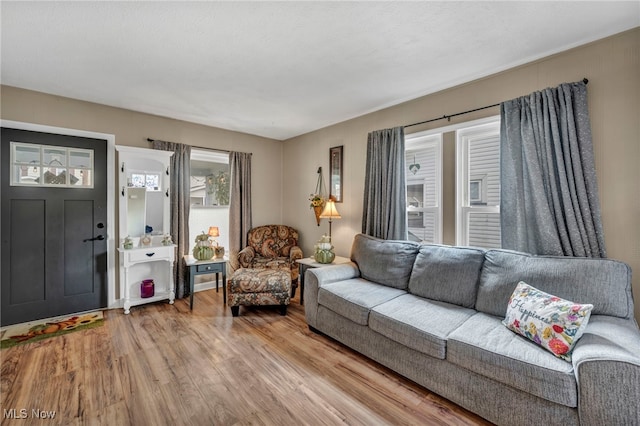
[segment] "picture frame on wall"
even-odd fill
[[[337,146],[330,148],[330,171],[329,175],[330,181],[330,197],[335,202],[340,204],[343,200],[343,146]]]

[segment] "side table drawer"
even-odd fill
[[[214,272],[222,272],[222,265],[220,264],[206,264],[204,265],[196,265],[196,272],[209,272],[213,273]]]

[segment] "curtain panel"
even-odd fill
[[[153,149],[173,152],[170,165],[170,210],[171,220],[170,231],[172,239],[177,246],[177,256],[174,266],[174,279],[176,290],[175,298],[182,298],[188,296],[190,291],[189,284],[186,280],[186,266],[182,260],[183,256],[189,253],[190,242],[189,237],[190,186],[190,160],[191,146],[178,143],[155,140],[152,144]]]
[[[230,195],[229,218],[229,262],[232,272],[240,267],[238,260],[238,254],[241,249],[247,245],[247,236],[248,232],[252,227],[251,182],[251,153],[234,152],[230,152],[229,156],[230,166]]]
[[[589,257],[606,257],[588,109],[586,84],[582,82],[564,84],[501,103],[501,219],[502,247],[535,254]]]
[[[379,130],[368,133],[366,168],[363,209],[362,232],[377,238],[397,240],[404,240],[408,239],[407,226],[406,201],[405,157],[404,126],[390,129]]]

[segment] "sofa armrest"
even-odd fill
[[[304,278],[304,289],[305,315],[308,325],[315,328],[317,326],[318,296],[319,289],[324,285],[353,278],[359,277],[360,273],[356,264],[352,262],[343,264],[333,265],[320,268],[311,268],[307,269]]]
[[[574,348],[572,354],[572,360],[578,383],[579,401],[579,414],[582,425],[626,425],[640,419],[640,350],[640,332],[635,320],[598,315],[593,315],[590,320],[585,332]]]
[[[246,268],[250,267],[254,258],[256,254],[254,249],[252,247],[248,246],[241,250],[238,254],[238,261],[241,267]]]
[[[297,246],[293,246],[290,250],[289,256],[291,264],[295,266],[295,262],[297,259],[301,259],[305,256],[303,256],[303,252],[301,248]]]

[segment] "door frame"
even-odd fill
[[[115,249],[116,245],[115,218],[115,181],[116,177],[115,172],[115,135],[103,133],[45,125],[7,120],[2,119],[0,122],[0,127],[12,128],[39,132],[74,136],[98,139],[103,139],[107,141],[107,224],[106,228],[107,236],[107,309],[122,308],[122,300],[116,298]]]

